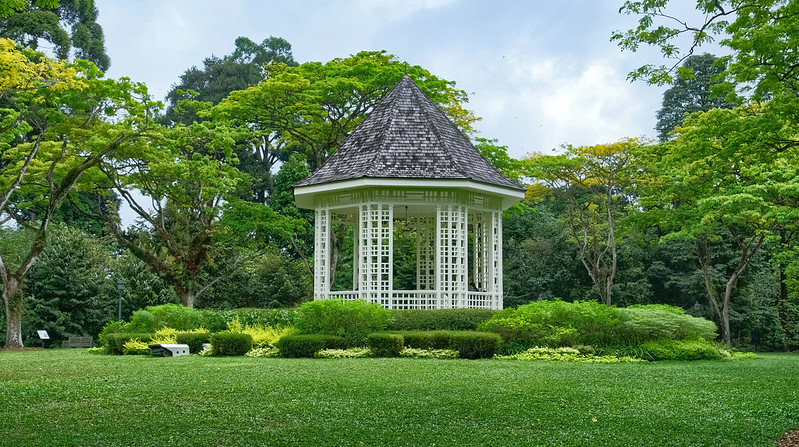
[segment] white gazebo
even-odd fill
[[[524,189],[502,176],[406,74],[321,168],[293,187],[297,206],[315,210],[314,299],[362,299],[394,309],[477,308],[501,309],[503,305],[502,284],[502,211],[524,198]],[[353,237],[353,282],[351,291],[331,291],[332,225],[351,225]],[[413,238],[416,246],[416,290],[394,290],[394,242],[396,237]]]

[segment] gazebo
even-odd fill
[[[477,308],[501,309],[503,304],[502,285],[502,211],[524,198],[524,189],[501,175],[406,74],[321,168],[293,186],[297,207],[315,210],[314,299],[362,299],[394,309]],[[351,225],[353,237],[353,290],[331,292],[332,225]],[[394,242],[397,236],[416,240],[416,271],[415,290],[394,290]]]

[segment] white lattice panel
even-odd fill
[[[315,209],[315,238],[314,267],[314,291],[315,299],[324,299],[329,291],[330,245],[330,209]]]

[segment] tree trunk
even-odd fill
[[[183,306],[193,308],[195,304],[196,296],[194,289],[175,288],[176,293],[178,296]]]
[[[741,271],[733,273],[733,274],[730,278],[725,289],[725,294],[721,314],[721,319],[722,341],[729,346],[731,343],[731,338],[729,316],[729,311],[732,293],[736,286]]]
[[[23,347],[22,336],[22,326],[21,322],[22,312],[22,308],[20,284],[13,276],[5,285],[3,293],[3,299],[5,304],[6,320],[6,333],[5,348],[19,348]]]

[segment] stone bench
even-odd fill
[[[68,337],[66,340],[62,341],[62,348],[88,348],[92,347],[93,340],[91,336],[81,336],[79,337]]]

